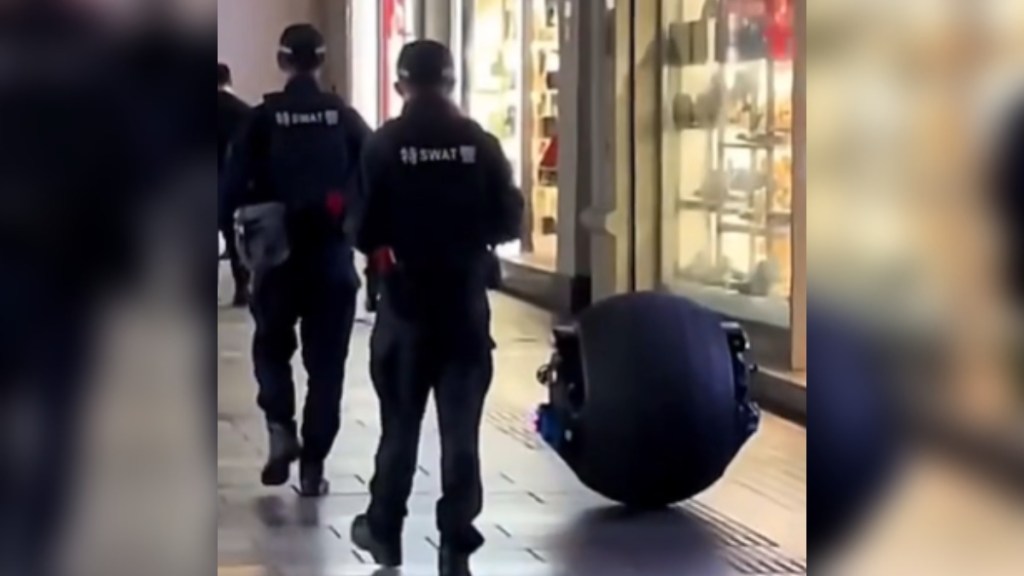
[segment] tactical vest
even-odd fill
[[[353,203],[359,162],[349,144],[344,105],[332,95],[324,93],[304,94],[273,93],[265,96],[264,103],[270,118],[270,184],[275,198],[286,206],[290,229],[304,237],[316,237],[345,234],[347,228],[345,223]]]

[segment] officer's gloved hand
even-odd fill
[[[487,263],[487,287],[490,289],[496,290],[501,288],[503,279],[501,265],[499,258],[495,252],[492,249],[489,253]]]
[[[366,288],[367,292],[365,307],[366,311],[371,314],[378,312],[380,301],[386,280],[396,267],[396,261],[390,248],[379,249],[368,255],[366,270],[367,284]]]

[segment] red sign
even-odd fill
[[[794,17],[792,7],[792,0],[772,0],[771,19],[768,24],[768,28],[766,33],[772,58],[776,60],[793,60],[793,24]]]
[[[763,26],[764,33],[771,56],[775,60],[793,60],[793,22],[794,18],[792,6],[793,0],[726,0],[723,4],[724,16],[757,22],[759,26]]]
[[[543,152],[540,162],[540,168],[546,170],[554,171],[558,169],[558,139],[556,134],[550,141],[548,145]]]

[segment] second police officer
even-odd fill
[[[371,131],[356,111],[337,97],[322,90],[316,77],[325,59],[324,37],[310,24],[288,26],[281,38],[277,63],[290,76],[282,92],[270,94],[253,111],[249,127],[241,134],[227,165],[224,197],[228,205],[221,213],[235,214],[243,254],[253,271],[252,310],[256,326],[252,353],[259,389],[258,402],[267,419],[269,435],[269,457],[262,473],[262,482],[270,487],[288,483],[292,463],[300,461],[300,494],[317,497],[327,492],[323,466],[339,430],[343,379],[359,287],[349,226],[361,203],[360,162],[364,141]],[[296,422],[296,397],[291,361],[298,348],[297,327],[301,336],[302,358],[309,378],[300,438]]]
[[[463,114],[450,99],[454,84],[453,59],[447,47],[434,41],[421,40],[406,45],[399,56],[397,89],[406,101],[401,115],[378,130],[367,143],[363,164],[368,203],[359,235],[359,246],[382,276],[382,295],[371,343],[371,377],[381,405],[382,435],[376,456],[369,509],[352,523],[352,542],[371,553],[377,563],[389,568],[402,564],[401,537],[415,470],[422,422],[431,392],[435,396],[441,439],[441,497],[436,511],[440,540],[440,575],[447,576],[469,575],[469,558],[484,542],[474,523],[484,504],[479,455],[479,429],[485,399],[493,374],[488,287],[494,279],[492,247],[518,238],[524,202],[513,181],[512,170],[497,139]]]

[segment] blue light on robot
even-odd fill
[[[546,444],[557,450],[561,445],[564,439],[565,435],[564,427],[558,418],[554,410],[550,404],[543,404],[538,407],[536,418],[536,430]]]

